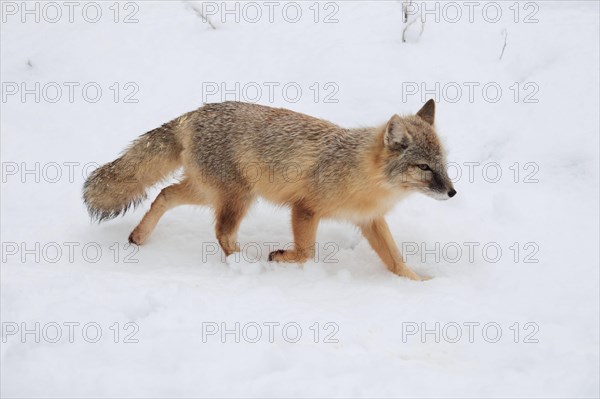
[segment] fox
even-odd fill
[[[291,208],[291,223],[294,242],[290,249],[269,252],[268,261],[303,263],[314,255],[317,230],[320,220],[330,219],[346,221],[356,225],[388,270],[399,276],[418,281],[429,279],[416,273],[406,265],[384,217],[397,203],[411,193],[419,192],[439,200],[449,199],[457,193],[447,173],[445,152],[435,128],[435,102],[431,99],[415,114],[401,116],[395,114],[381,125],[367,128],[343,128],[331,122],[287,109],[234,101],[206,104],[138,137],[117,159],[98,168],[89,175],[83,186],[83,199],[91,218],[99,222],[117,217],[144,200],[148,189],[182,169],[181,177],[178,182],[162,189],[128,239],[131,244],[144,245],[166,211],[180,205],[210,206],[214,211],[216,238],[226,257],[240,251],[237,236],[240,223],[257,197],[277,205]]]

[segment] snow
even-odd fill
[[[319,23],[314,23],[313,3],[302,3],[303,14],[298,24],[285,21],[277,7],[272,24],[262,3],[263,20],[253,23],[211,16],[214,31],[184,2],[137,2],[136,23],[121,22],[133,9],[120,2],[119,23],[113,21],[112,3],[100,3],[104,14],[98,23],[87,23],[78,7],[70,24],[66,5],[58,23],[25,21],[6,8],[8,3],[21,7],[21,2],[4,2],[1,30],[2,140],[1,394],[5,397],[320,396],[437,397],[599,397],[599,138],[599,7],[597,2],[563,2],[519,3],[519,21],[515,23],[511,2],[502,3],[503,17],[496,23],[486,21],[477,7],[472,24],[462,2],[463,17],[456,24],[429,16],[420,38],[418,23],[411,26],[404,44],[401,2],[355,2],[319,3]],[[226,259],[214,249],[213,216],[208,209],[186,206],[168,211],[147,243],[138,249],[127,246],[127,237],[151,202],[124,217],[99,225],[90,222],[81,200],[81,185],[93,166],[110,161],[135,137],[207,101],[222,101],[222,91],[209,97],[202,87],[233,87],[264,88],[259,103],[293,109],[349,127],[378,125],[395,113],[414,113],[426,99],[438,93],[437,124],[455,171],[460,167],[456,198],[441,203],[417,194],[396,205],[387,221],[411,268],[434,279],[420,283],[392,276],[352,225],[324,220],[318,232],[319,257],[301,266],[268,263],[269,244],[280,247],[292,241],[288,210],[258,201],[244,221],[238,234],[245,255]],[[8,94],[23,81],[28,89],[54,82],[64,89],[60,100],[52,104],[52,84],[37,103],[32,95]],[[102,98],[93,104],[84,99],[80,88],[91,81],[102,87]],[[489,82],[503,90],[498,102],[486,101],[481,88]],[[281,89],[288,82],[303,89],[298,102],[287,101]],[[65,82],[78,82],[72,103]],[[320,22],[334,10],[338,23]],[[268,96],[269,82],[278,82],[271,102]],[[523,18],[533,12],[538,23],[524,23]],[[453,103],[455,87],[462,87],[462,97]],[[122,101],[137,88],[134,104]],[[505,52],[500,58],[505,28],[508,36]],[[221,333],[239,327],[239,336]],[[117,81],[119,101],[113,99]],[[493,183],[498,167],[503,174]],[[338,102],[323,101],[328,94]]]

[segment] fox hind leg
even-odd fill
[[[150,209],[129,236],[129,242],[135,244],[140,245],[144,243],[150,235],[165,212],[170,209],[179,205],[189,204],[196,205],[204,205],[208,203],[202,196],[195,191],[188,179],[179,183],[174,184],[163,189],[152,204]]]
[[[296,262],[301,263],[314,256],[316,234],[319,222],[319,217],[311,210],[299,204],[292,207],[292,226],[294,238],[294,248],[289,250],[278,250],[274,251],[269,254],[269,261],[286,262]]]
[[[216,210],[216,223],[215,230],[217,239],[226,256],[230,255],[234,252],[239,252],[239,246],[237,242],[237,233],[241,222],[252,202],[253,198],[252,196],[229,194],[222,196],[228,198]]]

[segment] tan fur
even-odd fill
[[[129,237],[130,242],[140,245],[145,242],[164,213],[170,208],[184,204],[212,206],[216,216],[216,236],[226,256],[238,250],[237,233],[241,221],[256,197],[260,196],[274,203],[291,206],[295,246],[291,249],[274,251],[268,256],[271,261],[303,262],[313,256],[317,229],[320,219],[327,218],[350,220],[356,224],[391,272],[415,280],[421,279],[404,264],[383,217],[398,201],[415,190],[439,198],[447,198],[455,193],[445,169],[445,156],[434,129],[434,103],[430,100],[416,115],[404,117],[395,115],[383,126],[365,129],[344,129],[332,123],[288,110],[235,102],[208,104],[140,137],[119,159],[97,169],[84,184],[84,199],[91,214],[101,220],[117,216],[144,198],[146,189],[166,177],[181,165],[185,176],[181,182],[163,189],[145,216]]]

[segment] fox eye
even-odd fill
[[[426,171],[430,170],[430,169],[429,165],[425,164],[419,164],[417,165],[421,170]]]

